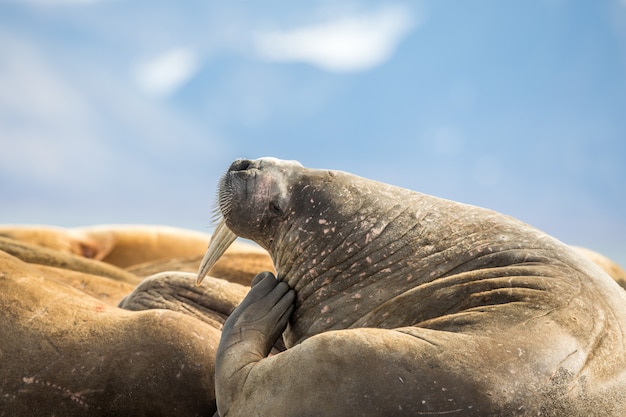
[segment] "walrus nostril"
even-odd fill
[[[229,169],[229,171],[244,171],[248,169],[249,169],[253,162],[247,159],[238,159],[232,163]]]

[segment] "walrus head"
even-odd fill
[[[207,251],[201,263],[197,279],[198,286],[226,250],[238,236],[250,239],[256,242],[268,251],[275,235],[273,231],[278,223],[285,219],[293,186],[288,186],[293,180],[297,172],[289,168],[303,168],[298,161],[281,161],[274,158],[266,157],[254,161],[242,159],[235,160],[219,181],[218,190],[218,205],[220,221],[214,233]]]
[[[220,220],[199,270],[197,281],[200,282],[223,253],[238,236],[253,240],[270,253],[281,279],[293,264],[294,256],[306,248],[309,258],[319,252],[320,240],[328,240],[341,229],[348,227],[350,235],[362,228],[365,216],[355,217],[357,211],[363,211],[364,202],[358,197],[367,194],[367,187],[351,183],[350,178],[340,178],[349,174],[340,171],[322,170],[305,168],[298,161],[285,161],[274,158],[262,158],[255,160],[238,159],[233,163],[219,181],[218,190],[218,201]],[[353,224],[355,219],[362,223],[357,226]]]
[[[412,240],[402,238],[426,216],[430,218],[434,214],[420,209],[421,194],[416,193],[339,171],[306,168],[294,161],[283,161],[272,158],[264,158],[256,160],[236,160],[219,181],[218,201],[221,218],[199,270],[197,281],[200,282],[231,243],[239,236],[253,240],[269,252],[280,280],[285,281],[297,292],[296,310],[292,316],[300,327],[293,341],[322,329],[347,327],[365,312],[403,291],[406,285],[395,285],[393,280],[409,281],[414,278],[403,271],[419,249]],[[352,299],[354,310],[338,312],[346,307],[345,298]],[[329,317],[318,317],[308,313],[312,309],[328,313]],[[319,324],[306,323],[309,319]]]

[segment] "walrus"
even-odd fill
[[[22,242],[14,239],[0,236],[0,250],[12,255],[26,262],[34,264],[58,267],[75,271],[108,277],[123,282],[131,284],[137,284],[140,280],[137,276],[111,264],[58,250],[34,244]]]
[[[60,227],[44,225],[18,225],[4,224],[0,226],[0,236],[20,241],[26,243],[92,259],[102,260],[110,251],[113,245],[113,240],[111,236],[106,239],[102,239],[102,235],[97,239],[92,239],[87,235],[77,231]]]
[[[180,264],[177,257],[198,244],[198,236],[179,229],[168,234],[158,233],[161,238],[180,243],[181,247],[170,252],[150,243],[143,248],[143,238],[127,239],[116,257],[127,260],[153,259],[135,266],[141,270],[159,272],[134,285],[127,281],[139,282],[140,277],[121,267],[91,258],[90,254],[75,251],[64,243],[73,241],[73,230],[52,227],[10,226],[3,229],[4,237],[0,237],[0,416],[23,417],[37,415],[78,416],[211,416],[216,411],[214,392],[214,366],[215,354],[224,321],[249,290],[247,286],[212,277],[200,287],[195,286],[196,274],[174,271],[162,272],[162,268],[184,269],[199,266],[202,253],[191,263]],[[254,276],[253,267],[273,268],[268,255],[255,246],[243,243],[226,254],[226,261],[213,270],[236,282],[250,282]],[[161,231],[168,228],[132,227],[133,236],[154,239],[154,229]],[[106,234],[109,226],[93,226],[95,230]],[[139,256],[133,257],[133,241]],[[204,252],[209,239],[203,241]]]
[[[131,311],[138,311],[156,309],[165,309],[179,312],[193,317],[209,324],[214,328],[221,330],[225,320],[242,300],[248,291],[248,287],[221,279],[213,277],[208,285],[201,287],[195,286],[195,274],[182,272],[162,272],[147,278],[130,293],[120,301],[119,307]]]
[[[38,270],[46,279],[53,280],[69,285],[92,297],[112,306],[117,306],[121,300],[133,291],[136,287],[135,285],[104,276],[45,265],[31,264],[27,264],[32,268]],[[0,269],[2,267],[0,262]]]
[[[0,237],[10,238],[24,243],[54,250],[77,256],[98,260],[118,267],[126,268],[144,263],[170,260],[174,258],[188,258],[197,256],[201,258],[205,251],[207,243],[210,238],[209,234],[172,226],[131,224],[127,225],[106,224],[72,228],[38,225],[0,225]],[[230,254],[251,250],[250,245],[241,243],[230,250]]]
[[[596,264],[617,282],[622,288],[626,289],[626,270],[615,262],[604,255],[588,248],[577,246],[573,246],[573,248]]]
[[[190,316],[163,309],[139,311],[130,311],[110,306],[67,285],[46,277],[38,270],[4,252],[0,252],[0,336],[0,415],[15,416],[49,415],[68,416],[103,416],[122,415],[145,416],[205,416],[214,413],[214,358],[221,330]]]
[[[215,355],[224,321],[248,291],[246,286],[211,277],[200,288],[195,285],[196,273],[171,272],[158,274],[145,280],[123,299],[118,309],[56,279],[58,271],[51,275],[48,270],[26,263],[0,250],[0,416],[23,417],[38,415],[77,416],[212,416],[216,410],[214,392],[214,375]]]
[[[434,197],[339,171],[306,168],[294,161],[263,158],[255,160],[235,160],[221,179],[218,188],[220,221],[198,273],[198,283],[237,235],[255,241],[269,252],[278,275],[259,273],[247,295],[224,324],[216,358],[216,397],[219,416],[421,416],[428,415],[489,416],[626,416],[626,292],[601,269],[568,245],[518,220],[490,210]],[[287,349],[279,354],[267,355],[281,334]]]
[[[152,225],[99,225],[76,228],[65,228],[50,226],[24,225],[0,225],[0,249],[44,271],[48,277],[52,276],[88,293],[115,305],[143,279],[167,271],[196,272],[210,239],[210,234],[175,227]],[[249,286],[254,276],[260,270],[273,270],[273,265],[266,251],[248,242],[238,242],[229,248],[212,270],[213,276]]]

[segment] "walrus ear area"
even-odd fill
[[[282,219],[286,214],[288,210],[290,203],[290,198],[287,191],[278,189],[268,203],[268,212],[272,218],[278,219]]]

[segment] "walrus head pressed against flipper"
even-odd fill
[[[351,385],[309,386],[310,392],[332,396],[330,409],[319,409],[320,401],[310,403],[321,414],[341,414],[335,400],[357,408],[362,415],[383,415],[399,407],[410,415],[457,411],[462,415],[586,415],[591,412],[617,416],[626,412],[626,356],[624,352],[626,325],[626,293],[600,269],[565,244],[517,220],[489,210],[441,199],[338,171],[308,169],[296,162],[264,158],[234,161],[219,183],[219,206],[223,217],[200,269],[199,281],[236,235],[253,240],[270,252],[279,279],[296,292],[294,309],[283,336],[288,350],[274,357],[253,360],[254,355],[240,355],[240,363],[228,356],[225,346],[242,346],[237,337],[242,334],[236,323],[223,332],[220,347],[229,361],[216,375],[218,405],[227,403],[232,416],[254,410],[255,395],[275,395],[275,404],[298,397],[300,412],[308,415],[307,402],[291,387],[278,392],[271,386],[299,376],[297,369],[306,368],[310,378],[329,378],[319,364],[304,365],[299,362],[335,357],[334,371],[351,375]],[[413,377],[410,391],[394,389],[384,375],[397,371],[401,382]],[[357,372],[361,361],[349,362],[360,355],[369,358],[371,371],[380,371],[380,379]],[[229,371],[253,369],[241,387],[228,382]],[[448,381],[449,386],[438,395],[433,394],[433,380]],[[359,408],[363,397],[378,398],[367,412]],[[235,393],[244,391],[257,381],[246,402]],[[387,349],[387,355],[377,356],[380,349]],[[240,308],[252,308],[245,301]],[[294,414],[286,409],[281,415]]]

